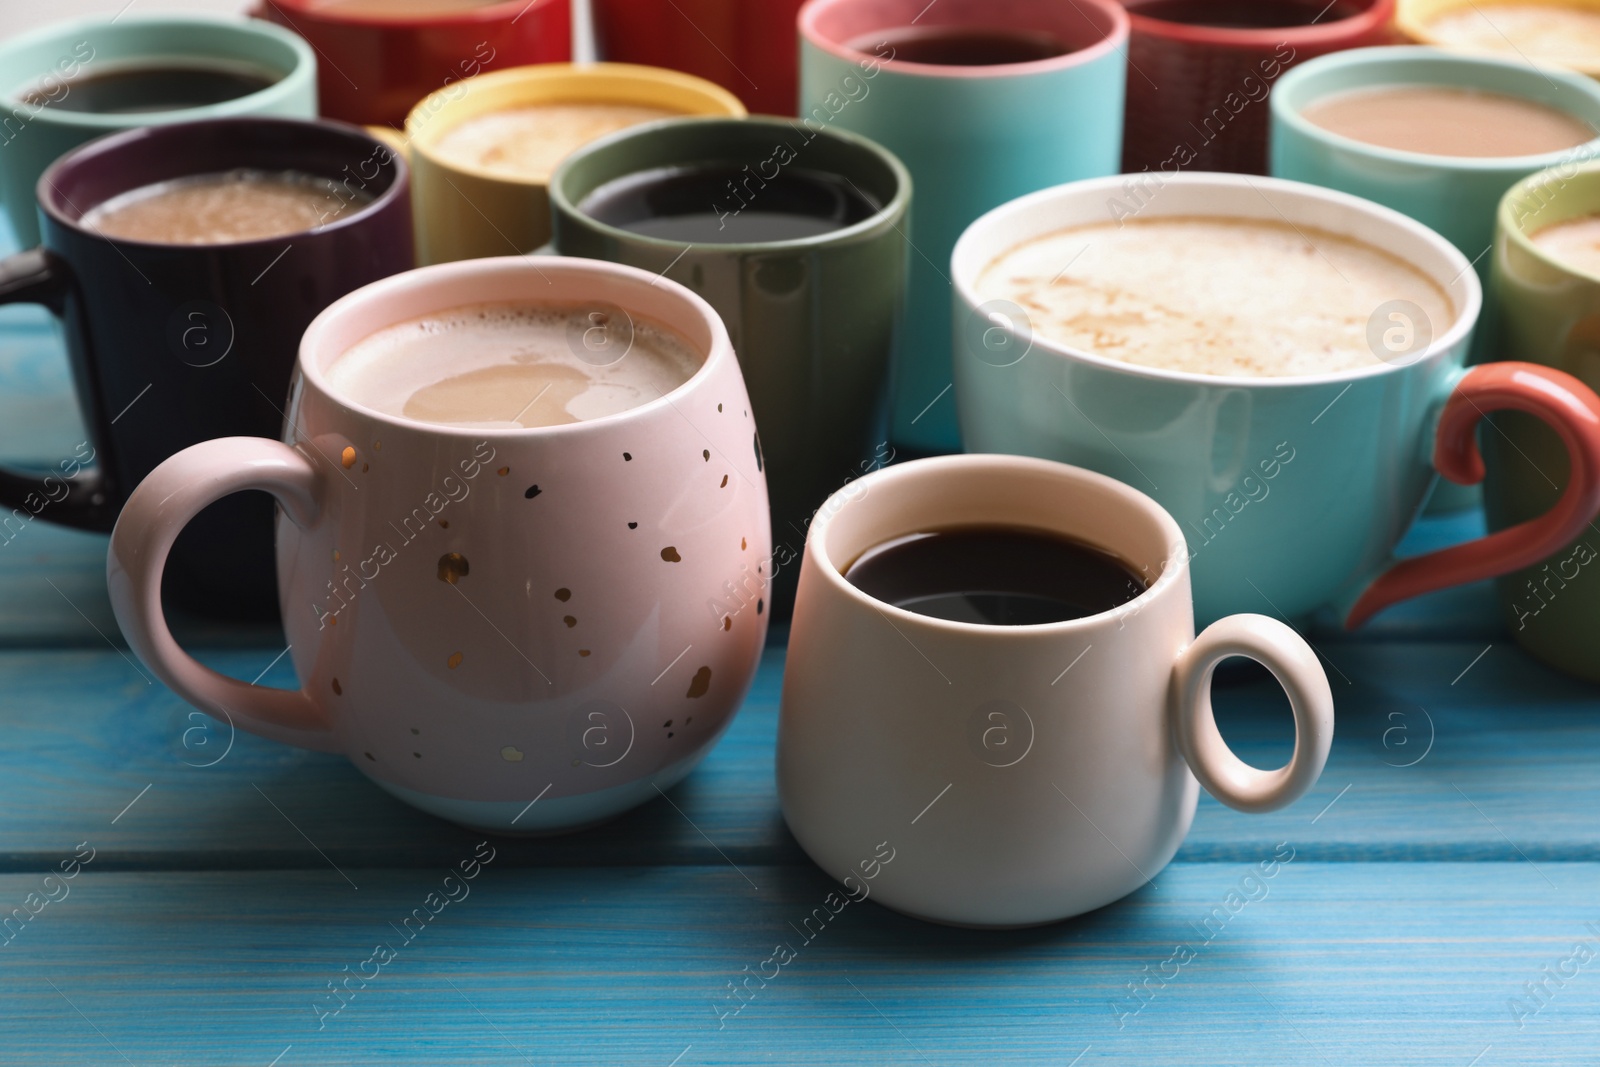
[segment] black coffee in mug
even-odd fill
[[[964,527],[910,534],[870,548],[846,568],[843,575],[857,588],[876,599],[919,614],[952,621],[992,625],[1038,625],[1097,615],[1129,602],[1145,591],[1146,584],[1130,565],[1103,549],[1053,532],[998,525]]]
[[[936,65],[979,66],[1034,62],[1067,54],[1075,49],[1048,32],[1000,27],[970,26],[902,26],[875,31],[849,41],[847,47],[876,56],[901,61]]]
[[[1352,0],[1221,0],[1151,0],[1129,5],[1130,13],[1181,24],[1244,29],[1297,27],[1334,22],[1359,14],[1363,8]]]
[[[31,105],[63,111],[120,114],[166,111],[208,106],[255,93],[275,83],[282,75],[266,69],[242,63],[169,61],[101,70],[69,81],[48,95],[37,91],[23,98]]]
[[[882,207],[840,176],[794,166],[777,167],[771,178],[762,175],[765,166],[718,163],[700,166],[653,168],[603,183],[580,201],[577,209],[598,221],[647,237],[698,244],[760,243],[790,241],[825,234],[861,222],[877,213]]]

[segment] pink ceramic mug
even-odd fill
[[[112,538],[108,568],[113,607],[131,647],[166,684],[198,708],[269,738],[345,756],[384,789],[423,810],[472,827],[507,832],[551,832],[592,824],[635,806],[688,774],[736,712],[757,668],[768,619],[759,593],[770,548],[767,492],[745,386],[724,326],[709,304],[677,283],[625,266],[579,259],[510,257],[470,260],[414,270],[361,288],[325,309],[303,335],[282,442],[245,437],[210,440],[177,453],[149,474],[126,504]],[[698,372],[671,393],[619,414],[561,426],[505,430],[428,424],[367,409],[330,391],[325,373],[331,361],[369,333],[407,319],[475,303],[532,300],[599,305],[671,327],[706,355]],[[248,488],[276,497],[279,593],[300,690],[266,689],[218,675],[177,647],[163,618],[159,586],[168,551],[182,527],[212,501]]]

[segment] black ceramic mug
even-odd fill
[[[41,303],[62,319],[77,395],[95,452],[93,465],[80,470],[76,460],[47,477],[0,468],[0,515],[36,517],[82,529],[109,532],[128,494],[161,460],[203,439],[239,435],[277,437],[302,330],[330,302],[368,283],[413,266],[407,168],[401,159],[356,127],[326,122],[260,118],[233,118],[130,130],[100,138],[62,156],[44,172],[36,188],[43,244],[0,261],[0,303]],[[303,174],[326,180],[314,228],[265,239],[203,244],[176,244],[108,237],[83,224],[85,215],[115,196],[155,183],[236,169]],[[167,593],[181,607],[214,618],[271,618],[276,612],[271,498],[252,492],[229,498],[209,508],[180,535],[167,570]]]

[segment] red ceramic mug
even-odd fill
[[[754,114],[796,115],[797,111],[797,14],[804,0],[590,0],[598,50],[604,60],[670,68],[705,78],[733,92]]]
[[[1273,80],[1292,65],[1325,53],[1392,42],[1389,26],[1396,0],[1122,0],[1131,22],[1122,167],[1125,172],[1185,170],[1267,174],[1268,97]]]
[[[317,52],[320,113],[325,117],[361,124],[400,127],[414,104],[450,83],[486,71],[531,64],[568,61],[571,57],[570,0],[508,0],[470,5],[460,0],[430,0],[405,6],[370,0],[260,0],[252,15],[283,25],[304,37]]]

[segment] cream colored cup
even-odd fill
[[[640,105],[680,111],[684,114],[743,117],[747,111],[734,95],[706,80],[668,70],[630,64],[537,64],[481,75],[444,87],[420,101],[408,115],[403,132],[373,130],[394,147],[405,151],[412,168],[413,212],[419,265],[530,252],[550,239],[550,212],[546,177],[519,179],[447,160],[436,152],[440,138],[463,121],[497,111],[543,103],[582,102]]]

